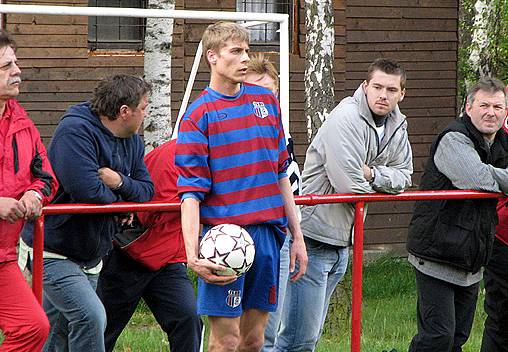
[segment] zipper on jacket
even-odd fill
[[[19,164],[18,147],[16,139],[16,136],[13,136],[12,145],[13,153],[14,171],[15,175],[19,170]]]
[[[380,143],[379,136],[377,131],[364,117],[364,120],[366,120],[367,126],[373,130],[376,138],[376,144],[377,150],[376,157],[379,156],[380,152],[379,151],[380,147]]]
[[[385,145],[379,152],[376,157],[380,155],[389,144],[392,139],[393,139],[395,135],[402,126],[403,126],[404,122],[403,120],[402,123],[400,123],[391,135],[389,139]],[[378,149],[379,151],[379,146]],[[377,132],[376,133],[377,135]]]

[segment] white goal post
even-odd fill
[[[171,10],[127,8],[97,7],[46,6],[40,5],[18,5],[0,4],[0,13],[5,14],[29,14],[75,16],[130,17],[143,18],[162,18],[185,19],[193,19],[214,21],[218,20],[235,21],[245,21],[276,22],[280,24],[280,73],[280,103],[282,115],[282,120],[285,131],[289,131],[289,17],[287,14],[263,13],[239,12],[211,11]]]

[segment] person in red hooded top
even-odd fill
[[[497,210],[499,222],[496,228],[496,232],[491,257],[485,268],[484,277],[485,291],[486,291],[484,307],[487,317],[484,324],[484,329],[482,341],[481,352],[495,352],[508,351],[508,248],[508,198],[503,198],[498,201]],[[505,119],[503,129],[508,133],[508,119]]]
[[[115,245],[104,261],[104,266],[99,277],[97,292],[106,310],[107,322],[104,338],[106,352],[113,351],[116,341],[134,313],[142,297],[167,336],[171,352],[200,352],[202,322],[197,313],[194,289],[187,275],[187,261],[180,217],[180,212],[157,211],[136,213],[139,225],[115,235],[114,240]],[[175,154],[176,140],[172,140],[156,148],[145,156],[145,162],[155,187],[153,201],[178,202],[177,185],[178,174],[175,165]]]
[[[52,199],[58,187],[57,181],[53,173],[38,131],[26,112],[14,98],[19,94],[20,76],[21,72],[17,64],[16,51],[16,43],[6,31],[0,31],[0,145],[1,149],[0,158],[0,290],[0,328],[6,338],[0,347],[0,351],[32,352],[41,350],[49,332],[49,322],[43,310],[34,297],[17,264],[17,246],[19,235],[25,221],[33,219],[41,214],[42,207]]]

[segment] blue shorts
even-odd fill
[[[198,287],[197,308],[198,314],[202,315],[226,317],[240,317],[245,309],[256,309],[269,312],[273,312],[277,309],[279,274],[280,249],[284,239],[284,233],[276,227],[271,225],[252,225],[244,227],[253,239],[256,251],[253,265],[249,271],[230,284],[223,286],[205,283],[202,279],[198,279]],[[211,227],[204,226],[203,234]]]

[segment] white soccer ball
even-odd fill
[[[213,227],[207,231],[200,242],[199,255],[200,259],[206,259],[214,263],[227,267],[228,269],[216,272],[219,275],[235,275],[240,276],[245,272],[250,269],[254,260],[255,252],[254,242],[248,232],[243,228],[237,225],[231,224],[221,224]]]

